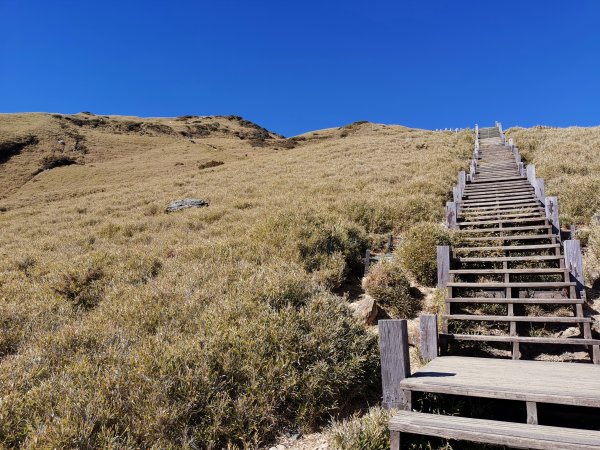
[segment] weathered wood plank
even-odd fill
[[[456,440],[464,440],[486,444],[494,444],[518,448],[542,450],[600,450],[600,431],[585,431],[569,428],[488,420],[447,415],[431,414],[409,411],[402,411],[390,418],[389,429],[400,434],[405,432]]]
[[[437,246],[437,265],[438,285],[437,287],[441,289],[445,288],[447,284],[450,280],[449,272],[450,268],[450,253],[449,246]]]
[[[393,408],[402,409],[406,408],[409,400],[400,386],[401,381],[411,375],[410,368],[409,345],[408,339],[407,320],[381,320],[378,323],[379,328],[380,350],[382,378],[383,398],[382,404],[384,408]]]
[[[582,260],[580,241],[575,239],[567,240],[563,241],[564,249],[565,265],[572,277],[572,279],[577,283],[576,288],[579,293],[584,287],[583,265]]]
[[[428,314],[420,315],[420,352],[423,359],[430,361],[438,356],[438,324],[436,315]]]

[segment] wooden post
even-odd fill
[[[596,225],[600,225],[600,215],[596,214],[598,215],[594,215],[593,218],[595,222]]]
[[[510,150],[514,149],[514,143],[513,138],[509,138],[509,147],[512,149]]]
[[[391,252],[393,249],[394,244],[393,239],[393,234],[389,234],[388,237],[388,242],[387,244],[388,252]]]
[[[519,153],[515,153],[515,160],[517,164],[523,164],[521,160],[521,157]],[[523,176],[525,175],[525,171],[523,168]]]
[[[445,289],[449,281],[450,259],[450,253],[449,246],[437,246],[437,265],[438,283],[437,287],[441,289]]]
[[[557,197],[546,197],[544,202],[545,206],[546,217],[553,227],[553,233],[558,235],[560,240],[560,229],[559,218],[558,201]]]
[[[437,315],[430,314],[420,315],[420,352],[423,359],[428,361],[432,360],[438,356],[438,332]]]
[[[580,241],[575,239],[572,239],[563,241],[564,247],[565,266],[570,272],[572,278],[577,284],[576,289],[579,293],[584,287],[583,269],[582,260]]]
[[[458,176],[458,185],[460,189],[461,197],[461,199],[464,194],[464,191],[466,183],[466,172],[464,171],[459,171]]]
[[[371,253],[369,248],[366,251],[364,265],[364,276],[367,276],[370,266]]]
[[[447,202],[446,205],[446,223],[449,229],[450,228],[456,228],[457,226],[457,206],[455,202]]]
[[[527,178],[530,184],[535,187],[535,183],[536,175],[535,167],[533,164],[529,164],[526,168],[527,172]]]
[[[454,203],[458,204],[461,200],[461,198],[460,189],[458,185],[453,187],[453,199]]]
[[[410,409],[410,392],[403,391],[400,387],[400,382],[411,375],[410,368],[409,345],[408,339],[407,320],[380,320],[378,323],[379,328],[380,350],[382,378],[383,398],[382,404],[384,408]]]
[[[538,424],[538,420],[537,403],[528,401],[526,402],[527,418],[527,424],[539,425]]]
[[[572,224],[570,227],[570,239],[572,240],[576,239],[576,225]]]
[[[526,175],[525,173],[524,164],[521,162],[517,162],[517,166],[519,171],[522,177]]]
[[[534,186],[534,189],[535,193],[539,200],[543,202],[545,197],[545,186],[544,179],[540,178],[536,178]]]

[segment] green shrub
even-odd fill
[[[420,310],[420,300],[411,297],[410,284],[399,264],[392,262],[384,261],[375,265],[370,269],[368,274],[363,280],[363,287],[369,295],[373,297],[385,308],[393,315],[404,318],[411,318]]]
[[[397,252],[403,264],[415,278],[419,282],[428,286],[434,286],[437,281],[437,245],[450,245],[450,236],[448,230],[439,224],[425,222],[416,225],[409,230],[403,237]]]
[[[301,264],[307,272],[313,275],[315,280],[330,288],[339,287],[350,273],[359,271],[363,266],[364,253],[368,245],[368,237],[362,228],[348,221],[336,216],[325,214],[293,212],[286,212],[267,219],[258,232],[257,240],[271,246],[279,247],[281,255],[285,255]]]
[[[370,409],[368,413],[361,417],[356,415],[346,420],[339,422],[333,423],[330,429],[330,433],[329,444],[333,450],[389,450],[390,444],[388,422],[393,412],[378,407]]]

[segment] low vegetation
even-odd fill
[[[294,141],[294,148],[252,146],[251,140],[266,133],[238,118],[141,119],[83,115],[69,116],[74,120],[37,114],[0,116],[0,142],[34,135],[36,140],[0,165],[0,302],[0,393],[0,448],[255,448],[269,443],[284,430],[310,430],[355,405],[376,401],[380,395],[377,338],[349,315],[348,299],[331,293],[358,279],[363,251],[391,232],[399,234],[422,220],[441,221],[443,205],[458,172],[468,160],[472,144],[471,133],[439,133],[366,123],[355,125],[342,140],[337,129],[309,133]],[[43,157],[75,146],[69,131],[85,139],[86,152],[76,154],[81,163],[35,174]],[[204,198],[211,208],[188,209],[172,215],[162,212],[171,201],[183,198]],[[188,125],[218,124],[214,131],[191,140],[182,134]],[[225,163],[213,170],[198,170],[198,166],[212,160]],[[284,143],[284,139],[270,132],[268,139]]]
[[[412,295],[410,283],[407,278],[402,267],[396,262],[392,262],[384,261],[373,266],[370,270],[368,274],[363,280],[363,287],[367,293],[376,299],[378,303],[382,306],[396,318],[412,318],[421,310],[420,298],[416,298]]]
[[[397,251],[398,256],[406,268],[415,278],[419,282],[428,286],[435,286],[437,279],[437,246],[442,245],[450,245],[450,235],[447,229],[439,223],[419,223],[408,230],[404,236]]]

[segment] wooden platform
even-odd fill
[[[445,356],[436,358],[410,376],[401,381],[400,385],[403,390],[467,396],[572,405],[600,408],[600,366],[592,364],[515,360],[451,356]]]

